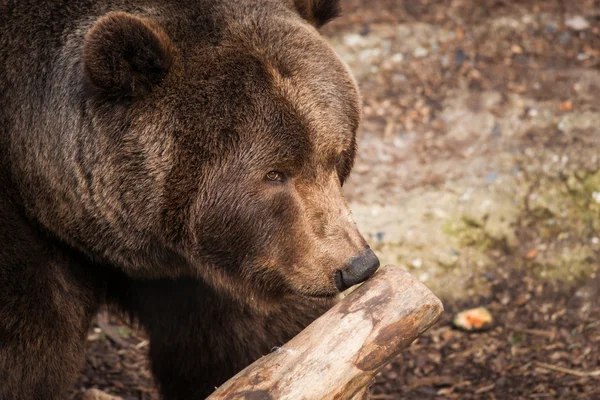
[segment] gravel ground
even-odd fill
[[[447,312],[443,319],[381,373],[372,389],[371,399],[600,399],[600,352],[600,158],[600,109],[596,100],[600,85],[600,1],[516,0],[343,0],[345,15],[325,28],[325,35],[354,72],[364,97],[364,121],[359,133],[359,154],[355,169],[345,189],[358,224],[383,262],[406,268],[422,280],[444,301]],[[112,318],[90,333],[90,347],[84,373],[68,398],[78,398],[86,388],[97,387],[128,399],[157,399],[144,355],[148,345],[141,334]],[[496,320],[489,331],[469,334],[450,328],[451,313],[473,306],[487,306]]]
[[[348,2],[346,17],[327,28],[334,46],[355,72],[364,96],[365,105],[358,162],[346,191],[359,224],[384,261],[408,268],[444,298],[476,294],[484,290],[480,272],[497,268],[497,256],[513,255],[514,264],[523,265],[521,258],[535,249],[536,257],[528,261],[538,277],[574,281],[598,270],[600,210],[600,162],[598,158],[600,117],[595,95],[600,84],[599,2],[579,1],[463,1],[403,1]]]

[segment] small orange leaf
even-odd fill
[[[562,111],[571,111],[573,107],[572,101],[570,100],[568,100],[561,103],[560,102],[559,109]]]
[[[467,331],[473,331],[484,330],[492,326],[493,319],[489,311],[483,307],[479,307],[477,308],[471,309],[460,312],[454,316],[452,323],[455,327]]]
[[[529,260],[533,260],[538,254],[538,250],[535,248],[534,248],[527,252],[527,253],[525,256],[526,259]]]

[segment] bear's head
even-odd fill
[[[214,2],[186,2],[188,8],[177,10],[178,5],[144,13],[110,12],[94,22],[83,40],[81,71],[85,83],[84,98],[88,125],[74,158],[80,173],[80,197],[85,205],[84,218],[70,218],[74,226],[62,228],[62,235],[93,256],[120,266],[130,273],[145,277],[199,275],[217,289],[241,298],[284,298],[289,295],[326,299],[370,276],[380,264],[356,228],[341,190],[352,168],[356,147],[355,135],[360,119],[359,91],[348,70],[316,29],[337,14],[338,0],[231,0]]]

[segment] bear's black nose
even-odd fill
[[[381,263],[378,258],[371,249],[367,249],[365,252],[358,256],[353,258],[342,270],[337,270],[335,274],[335,283],[339,291],[342,291],[350,287],[363,282],[373,275]]]

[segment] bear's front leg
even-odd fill
[[[68,252],[59,244],[47,238],[33,226],[5,199],[0,198],[0,308],[0,400],[49,400],[60,399],[62,394],[74,381],[80,370],[84,357],[85,341],[91,318],[96,312],[99,302],[99,293],[92,281],[92,277],[85,267],[86,261],[75,256],[67,256]]]

